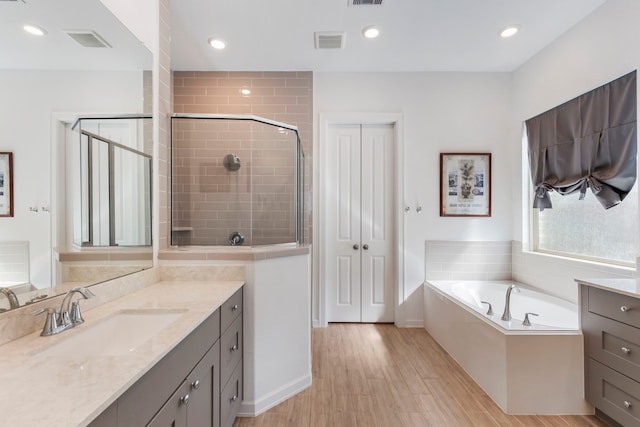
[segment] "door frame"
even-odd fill
[[[394,323],[399,326],[403,326],[399,301],[404,301],[404,232],[404,158],[403,117],[402,113],[367,113],[350,112],[346,113],[319,113],[319,135],[318,144],[313,145],[318,148],[314,151],[314,174],[313,185],[314,201],[313,228],[313,241],[316,248],[313,252],[313,281],[315,285],[312,294],[316,299],[313,308],[316,314],[312,319],[313,327],[328,327],[326,312],[327,308],[324,267],[327,255],[325,252],[327,247],[323,224],[327,197],[327,186],[323,183],[324,172],[327,164],[328,148],[327,140],[330,126],[344,124],[359,124],[368,125],[372,124],[393,126],[394,132],[394,196],[393,205],[395,214],[393,228],[395,233],[394,244],[395,250],[393,255],[394,269],[393,293],[394,297]]]

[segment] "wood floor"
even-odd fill
[[[433,339],[422,329],[407,329],[385,324],[332,324],[327,328],[314,329],[312,337],[313,357],[313,386],[308,389],[255,418],[238,418],[233,427],[270,427],[275,426],[308,427],[406,427],[429,426],[447,427],[466,426],[552,427],[585,426],[607,426],[593,416],[507,416]]]

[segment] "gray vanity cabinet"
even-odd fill
[[[587,400],[595,406],[602,414],[627,427],[640,427],[640,299],[593,287],[582,285],[582,328],[585,340],[585,392]]]
[[[232,427],[242,398],[242,288],[217,310],[131,387],[113,404],[91,423],[89,427],[128,427],[137,426],[160,427]]]
[[[243,345],[243,320],[242,315],[243,297],[241,289],[221,307],[221,328],[222,332],[220,354],[220,366],[221,390],[220,399],[221,427],[232,427],[241,403],[243,387],[242,365]]]

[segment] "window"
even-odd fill
[[[533,216],[534,240],[534,250],[538,251],[625,265],[634,266],[637,252],[638,226],[639,221],[637,185],[636,184],[623,202],[605,211],[590,191],[586,192],[584,200],[579,200],[579,193],[563,196],[555,192],[549,192],[554,209],[534,210]]]

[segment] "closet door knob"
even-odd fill
[[[354,244],[353,247],[354,250],[358,250],[359,249],[359,245],[358,244]]]
[[[369,249],[369,245],[368,244],[364,244],[363,247],[364,250],[368,250]]]

